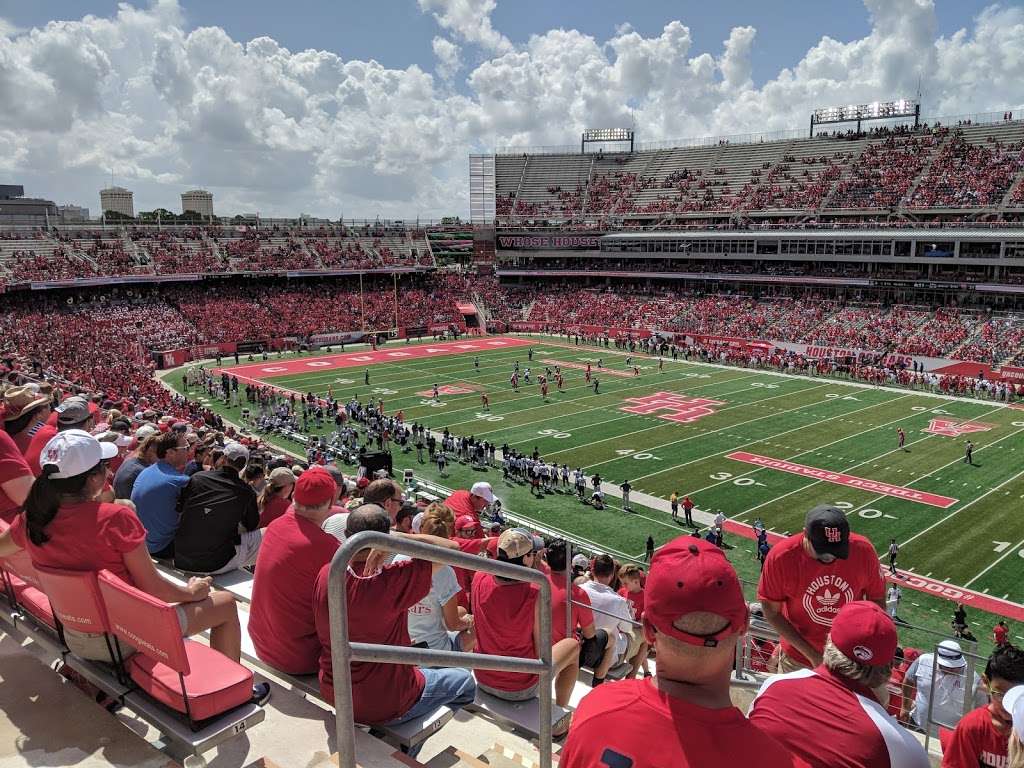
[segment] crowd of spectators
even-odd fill
[[[25,246],[1,251],[0,268],[11,273],[2,279],[12,284],[34,281],[110,276],[137,275],[206,274],[232,272],[367,270],[434,266],[424,231],[376,228],[267,228],[196,227],[168,228],[109,228],[77,231],[31,232],[32,236],[14,237],[15,232],[4,232],[3,240],[26,241]]]
[[[496,196],[496,213],[500,220],[552,220],[588,222],[614,228],[615,222],[635,216],[690,214],[702,212],[759,212],[776,210],[893,209],[904,206],[917,210],[998,206],[1024,166],[1023,141],[1005,143],[994,135],[985,136],[981,145],[967,140],[962,133],[969,121],[951,129],[941,125],[891,129],[879,128],[860,134],[851,131],[831,138],[868,139],[860,151],[839,150],[831,154],[783,155],[781,161],[767,160],[737,187],[736,176],[749,154],[736,154],[737,169],[731,169],[728,150],[714,161],[722,165],[706,168],[672,167],[671,163],[685,162],[685,155],[669,160],[659,155],[644,168],[661,165],[664,176],[633,171],[593,169],[589,178],[568,191],[559,185],[548,186],[543,197],[512,192]],[[1010,199],[1015,204],[1024,200],[1024,192],[1020,186]],[[728,227],[737,225],[732,220],[715,222]]]
[[[809,511],[804,530],[776,544],[766,556],[757,595],[763,615],[783,640],[765,663],[770,673],[746,720],[729,702],[729,682],[737,639],[747,631],[750,613],[735,572],[718,546],[690,535],[667,543],[651,559],[649,571],[602,554],[569,562],[564,542],[502,524],[489,483],[481,482],[436,504],[415,503],[394,479],[371,479],[364,467],[352,478],[320,454],[305,463],[280,455],[181,396],[161,399],[144,386],[151,374],[141,350],[196,326],[176,323],[171,305],[153,297],[128,296],[92,301],[49,299],[4,315],[2,330],[20,359],[5,359],[4,430],[0,436],[0,514],[13,530],[0,536],[0,557],[24,550],[39,566],[106,569],[155,598],[179,604],[182,630],[189,635],[209,630],[211,648],[238,662],[242,632],[234,599],[200,575],[177,587],[159,574],[150,557],[202,575],[255,566],[247,631],[260,660],[287,675],[318,674],[323,698],[334,700],[327,578],[331,559],[344,538],[370,530],[491,557],[546,574],[552,589],[554,702],[567,708],[583,667],[592,690],[559,729],[568,733],[560,764],[575,768],[624,757],[634,765],[699,765],[834,766],[841,755],[866,768],[887,758],[907,766],[927,765],[923,750],[892,716],[897,629],[880,607],[884,588],[872,543],[853,532],[843,511],[826,505]],[[477,572],[466,577],[443,565],[366,550],[355,558],[346,586],[350,641],[458,650],[536,658],[540,646],[537,587]],[[966,664],[958,644],[950,640],[903,667],[896,705],[902,723],[928,729],[925,713],[945,706],[958,717],[969,694],[978,706],[951,735],[948,750],[966,765],[985,748],[998,757],[1013,749],[1009,726],[999,732],[997,702],[1007,698],[1013,711],[1024,679],[1024,657],[1010,645],[997,648],[985,669],[985,686],[948,701],[930,686],[932,664],[955,676]],[[361,723],[397,725],[443,705],[468,706],[478,690],[517,703],[543,696],[533,675],[356,662],[352,668],[354,714]],[[792,334],[808,333],[840,308],[811,300],[758,304],[744,297],[656,298],[655,306],[680,300],[687,321],[739,331],[792,324]],[[708,360],[823,372],[837,364],[775,351],[766,359],[723,344],[694,344],[684,352]],[[594,299],[567,290],[535,298],[544,313],[611,304],[618,313],[641,297],[598,292]],[[944,309],[913,326],[957,345],[965,314]],[[846,372],[852,376],[902,384],[919,373],[866,364]],[[831,722],[828,749],[806,745],[807,717]],[[450,277],[443,288],[460,295],[488,289],[490,280]],[[840,578],[850,594],[809,603],[802,596]],[[977,394],[978,380],[946,378],[934,387]],[[428,307],[431,287],[412,288],[411,306]],[[570,631],[566,627],[566,569],[573,577]],[[656,652],[658,682],[648,680],[648,646]],[[270,686],[253,685],[253,702],[265,703]],[[989,338],[1006,330],[992,318],[982,326]],[[336,412],[367,414],[370,410],[332,402]],[[87,638],[71,638],[76,653],[88,653]],[[46,436],[35,467],[27,455]],[[644,305],[633,318],[640,321],[658,308]],[[604,682],[614,668],[625,682]],[[656,738],[658,761],[647,757]]]
[[[971,144],[963,138],[961,131],[957,130],[950,135],[932,161],[925,176],[920,180],[909,203],[911,208],[960,208],[993,206],[998,205],[1014,180],[1024,167],[1024,140],[1006,144],[990,136],[983,145]]]

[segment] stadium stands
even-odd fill
[[[1022,200],[1020,188],[1004,200],[1023,169],[1024,121],[1007,121],[998,124],[886,129],[859,135],[842,134],[764,143],[647,150],[631,153],[504,155],[496,156],[496,211],[499,223],[508,224],[518,220],[598,221],[610,226],[615,221],[661,220],[662,226],[675,215],[874,211],[876,220],[880,211],[996,208]]]

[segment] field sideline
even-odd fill
[[[1024,412],[1000,405],[756,370],[668,360],[660,372],[656,358],[633,355],[641,375],[632,377],[619,350],[572,346],[541,338],[487,337],[451,344],[393,344],[377,352],[309,356],[236,366],[230,372],[284,389],[325,394],[329,386],[337,399],[380,397],[388,414],[403,409],[405,419],[514,447],[602,475],[607,486],[629,480],[636,493],[659,499],[626,520],[620,511],[589,512],[566,494],[531,503],[530,515],[616,552],[639,553],[649,532],[661,543],[680,530],[663,509],[672,490],[692,497],[701,511],[723,513],[740,525],[759,517],[777,533],[799,530],[807,508],[827,501],[847,509],[853,529],[870,537],[881,554],[892,537],[902,544],[900,569],[1015,603],[1024,602],[1024,523],[1019,512],[1024,495]],[[508,381],[515,361],[537,373],[560,364],[567,383],[563,393],[552,390],[546,403],[533,383],[513,393]],[[569,366],[595,363],[601,357],[608,370],[598,372],[600,395],[585,384],[583,371]],[[464,391],[432,401],[428,394],[433,383]],[[974,467],[963,462],[966,439],[975,440]],[[896,447],[896,427],[906,430],[907,451]],[[490,411],[481,411],[480,391],[490,394]],[[415,463],[411,464],[429,478],[432,470]]]

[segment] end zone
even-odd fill
[[[270,360],[250,364],[212,369],[214,373],[225,373],[250,380],[265,380],[289,375],[356,367],[385,362],[395,362],[441,356],[525,346],[532,343],[526,340],[511,338],[488,338],[476,339],[436,344],[422,344],[400,348],[394,345],[376,350],[308,357],[277,361]]]

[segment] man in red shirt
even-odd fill
[[[248,629],[259,658],[285,673],[299,675],[317,672],[321,645],[316,632],[312,589],[322,566],[330,561],[340,544],[338,539],[322,530],[322,524],[332,515],[331,505],[338,490],[334,481],[323,469],[312,469],[302,473],[295,483],[292,506],[266,528],[257,560]]]
[[[39,459],[43,447],[60,431],[71,429],[78,429],[92,433],[95,421],[93,412],[90,408],[88,402],[82,397],[74,396],[66,399],[55,409],[52,415],[56,422],[55,426],[48,423],[40,427],[33,437],[25,453],[25,457],[33,473],[37,478],[42,472]]]
[[[479,521],[479,515],[485,508],[496,500],[490,484],[486,482],[476,482],[469,491],[463,490],[454,491],[443,503],[450,508],[457,519],[464,515],[468,515]]]
[[[352,692],[355,721],[366,724],[396,725],[426,714],[443,705],[462,707],[475,699],[476,685],[472,672],[463,668],[420,668],[408,665],[365,662],[351,662]],[[430,593],[432,574],[444,566],[429,561],[412,559],[396,562],[380,570],[371,560],[371,550],[364,550],[353,557],[345,583],[350,641],[408,647],[412,645],[408,632],[407,611]],[[326,563],[318,574],[313,595],[316,617],[316,629],[321,647],[319,658],[321,692],[324,699],[333,704],[334,696],[330,627],[329,581],[330,563]],[[378,505],[363,505],[349,514],[346,523],[346,539],[364,531],[390,532],[390,516]],[[417,539],[449,549],[458,549],[448,539],[420,534]]]
[[[762,604],[765,618],[779,633],[781,639],[778,672],[788,672],[807,667],[814,668],[820,664],[825,640],[834,617],[846,603],[867,599],[884,606],[885,589],[877,556],[870,541],[861,535],[851,533],[845,513],[830,505],[819,505],[808,512],[803,533],[795,534],[776,544],[765,559],[758,589],[758,599]]]
[[[677,538],[659,549],[653,558],[646,586],[644,633],[657,652],[658,677],[626,680],[594,688],[577,708],[560,761],[560,768],[593,768],[597,766],[640,768],[735,768],[742,766],[785,768],[798,764],[783,747],[750,723],[731,702],[729,688],[737,638],[748,629],[748,612],[738,577],[722,551],[706,541],[687,536]]]
[[[21,453],[25,454],[34,435],[47,421],[51,413],[50,396],[41,393],[35,385],[8,388],[4,394],[4,429],[11,436]]]
[[[897,634],[894,622],[878,605],[868,601],[853,601],[843,606],[835,617],[823,651],[823,663],[814,670],[806,669],[771,677],[765,682],[754,701],[749,715],[751,722],[773,737],[813,768],[929,768],[929,759],[921,744],[886,712],[882,702],[888,700],[887,683],[897,648]]]
[[[541,645],[539,588],[532,583],[505,579],[477,571],[472,582],[472,612],[477,635],[475,652],[538,659]],[[476,672],[481,690],[508,701],[526,701],[550,692],[538,690],[539,676],[481,669]],[[567,706],[578,674],[579,645],[574,638],[564,638],[552,644],[551,656],[554,676],[555,703],[563,707]],[[529,533],[520,529],[511,529],[502,533],[497,542],[497,560],[530,568],[535,568],[537,555],[534,539]]]
[[[11,524],[20,511],[34,481],[34,477],[25,459],[12,438],[0,428],[0,520]]]
[[[1008,765],[1009,740],[1013,726],[1013,715],[1004,705],[1004,697],[1012,687],[1024,685],[1024,651],[1011,645],[1004,645],[996,648],[986,664],[983,680],[990,698],[988,705],[974,709],[960,720],[949,742],[943,746],[943,768],[1001,768]]]
[[[1009,640],[1009,628],[1004,620],[1000,620],[993,628],[993,639],[994,643],[997,647],[1006,645]]]
[[[549,570],[547,575],[551,586],[552,642],[556,642],[568,636],[573,637],[578,631],[580,639],[580,666],[593,669],[593,686],[601,685],[614,659],[615,643],[609,643],[608,631],[596,629],[589,596],[581,587],[573,584],[571,594],[571,613],[568,618],[572,634],[566,634],[568,606],[566,595],[567,573],[566,553],[569,545],[563,539],[554,539],[547,548],[546,559]]]

